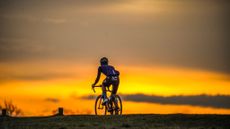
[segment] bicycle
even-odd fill
[[[98,95],[95,102],[95,114],[98,115],[106,115],[107,113],[108,112],[112,115],[114,115],[115,112],[115,115],[122,115],[122,101],[119,95],[115,95],[114,99],[109,98],[109,101],[106,103],[108,104],[102,105],[103,100],[102,102],[102,95]],[[102,87],[102,85],[97,85],[99,86],[93,86],[92,91],[93,89],[94,93],[96,92],[94,88],[97,87]],[[106,87],[106,92],[113,92],[108,88],[110,87]],[[109,110],[107,109],[111,109],[111,111],[108,111]]]

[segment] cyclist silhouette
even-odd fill
[[[108,99],[106,93],[106,87],[110,87],[111,84],[112,86],[112,90],[111,94],[110,99],[115,99],[115,97],[114,97],[116,94],[118,89],[119,83],[119,75],[120,75],[119,71],[115,70],[116,69],[112,66],[108,64],[108,58],[104,57],[100,59],[100,66],[98,67],[98,71],[97,76],[95,81],[92,85],[93,88],[96,85],[100,79],[101,73],[103,73],[106,77],[103,82],[102,85],[102,97],[103,101],[102,104],[105,105],[108,101]]]

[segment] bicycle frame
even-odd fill
[[[106,111],[109,107],[107,106],[112,106],[113,104],[113,100],[112,102],[109,98],[109,104],[108,102],[105,106],[106,110],[105,108]],[[122,112],[122,104],[121,99],[117,94],[116,97],[118,97],[120,104],[119,102],[120,106],[119,105],[120,108],[120,115]],[[98,86],[93,86],[92,89],[94,92],[95,94],[96,92],[94,88],[97,87],[102,87],[102,85],[96,85]],[[106,87],[106,92],[113,92],[108,88],[110,87]],[[102,108],[100,104],[99,106],[97,109],[103,109],[103,106]],[[98,98],[96,100],[95,107],[96,107]],[[114,110],[113,110],[109,113],[113,114]],[[117,111],[119,110],[115,110],[115,114]],[[101,103],[101,98],[99,102],[100,103]],[[95,108],[95,112],[96,112],[96,108]],[[100,95],[99,95],[100,97],[102,96]],[[117,105],[116,103],[115,105]],[[106,115],[106,112],[105,113]],[[97,116],[97,113],[96,114]]]
[[[94,92],[95,94],[96,92],[94,88],[97,87],[102,87],[102,85],[95,85],[97,86],[93,86],[92,89]],[[110,87],[106,87],[106,92],[113,92],[108,88]]]

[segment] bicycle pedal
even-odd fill
[[[117,109],[113,109],[116,111],[120,111],[120,108],[115,108]]]
[[[108,109],[108,112],[112,112],[114,110],[112,109]]]

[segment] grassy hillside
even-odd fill
[[[230,115],[189,115],[179,114],[161,115],[157,115],[134,115],[112,116],[105,116],[83,115],[64,116],[44,117],[17,117],[19,118],[13,117],[0,117],[0,129],[125,129],[129,128],[138,129],[230,129]]]

